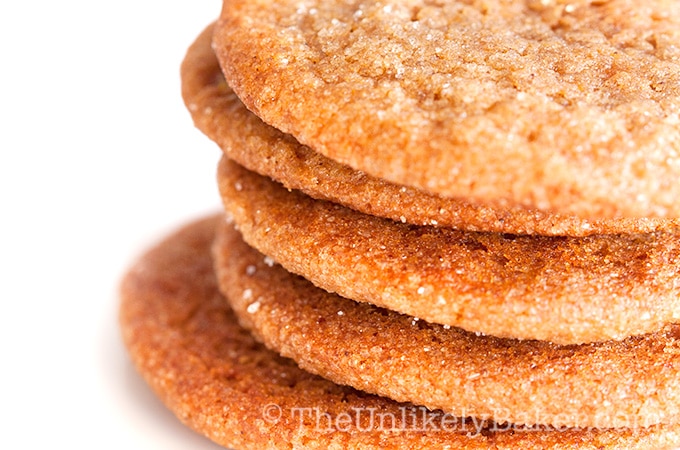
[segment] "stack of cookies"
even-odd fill
[[[421,1],[226,0],[219,21],[205,30],[189,50],[182,66],[183,97],[196,125],[224,150],[217,177],[226,215],[194,223],[163,242],[140,260],[123,282],[121,320],[125,341],[141,373],[182,421],[224,446],[236,448],[614,448],[671,449],[680,447],[680,89],[680,3],[657,0],[641,3],[630,0]]]

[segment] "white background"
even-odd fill
[[[158,0],[99,2],[42,0],[35,2],[1,2],[0,11],[0,264],[1,334],[0,409],[0,448],[151,449],[213,449],[218,447],[180,425],[151,393],[132,368],[120,341],[117,322],[117,285],[127,266],[148,246],[182,223],[220,208],[214,174],[220,150],[195,129],[180,97],[179,66],[185,50],[204,27],[219,15],[220,0],[166,2]]]

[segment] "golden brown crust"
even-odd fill
[[[455,415],[467,414],[477,417],[488,417],[498,422],[588,427],[626,427],[680,421],[680,325],[671,326],[656,334],[597,344],[562,346],[540,341],[520,341],[480,336],[457,329],[428,324],[408,316],[346,299],[319,289],[307,281],[287,272],[280,266],[268,265],[261,254],[247,245],[231,225],[225,224],[218,229],[214,251],[219,284],[241,323],[272,349],[297,361],[301,367],[336,382],[388,397],[446,411]]]
[[[246,108],[225,82],[210,44],[213,30],[211,25],[201,35],[188,51],[182,66],[182,85],[184,101],[197,127],[218,144],[230,158],[247,168],[282,183],[287,188],[300,190],[314,198],[336,202],[364,213],[420,225],[435,225],[475,231],[484,231],[519,234],[586,236],[596,234],[637,233],[660,231],[680,232],[680,219],[607,219],[590,221],[573,216],[546,213],[518,207],[505,209],[486,206],[426,193],[409,187],[393,184],[352,169],[311,150],[293,138],[266,124]]]
[[[290,449],[294,448],[325,449],[353,448],[374,449],[429,448],[492,449],[568,449],[576,447],[586,449],[620,448],[637,449],[670,449],[680,443],[680,433],[676,426],[658,426],[637,430],[567,430],[563,432],[495,432],[490,429],[468,434],[454,431],[368,431],[370,423],[345,423],[344,417],[356,417],[355,410],[399,413],[413,411],[424,419],[435,418],[435,424],[442,424],[440,413],[433,413],[342,387],[302,371],[289,360],[281,358],[254,341],[247,332],[237,325],[233,314],[217,291],[209,250],[217,218],[191,224],[147,253],[134,265],[122,284],[120,319],[124,339],[133,361],[143,376],[165,403],[183,422],[222,445],[239,449]],[[290,413],[296,407],[328,412],[337,428],[330,432],[324,425],[320,432],[313,415],[304,421]],[[281,416],[275,420],[276,406],[281,407]]]
[[[596,236],[579,238],[501,235],[403,224],[363,214],[338,205],[313,199],[295,191],[288,191],[272,181],[247,170],[224,158],[219,169],[220,191],[227,210],[231,211],[246,241],[290,270],[303,276],[325,289],[355,300],[367,302],[434,322],[501,337],[549,340],[566,344],[616,339],[656,331],[665,324],[680,321],[680,237],[661,233],[644,235]]]
[[[248,107],[267,122],[328,157],[379,178],[450,197],[490,203],[500,202],[591,219],[621,217],[680,218],[680,3],[658,0],[565,1],[453,1],[449,2],[348,0],[299,2],[295,0],[227,0],[214,37],[215,50],[229,84]]]

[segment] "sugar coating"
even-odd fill
[[[622,448],[652,450],[672,448],[680,443],[680,431],[677,426],[661,425],[642,429],[537,431],[527,432],[518,427],[511,431],[487,421],[447,417],[439,411],[432,412],[407,404],[401,404],[336,384],[301,370],[294,362],[266,349],[238,324],[235,316],[217,289],[210,249],[216,227],[223,219],[214,218],[194,223],[172,235],[147,253],[130,269],[121,286],[120,324],[126,347],[135,366],[163,402],[183,423],[221,445],[236,449],[344,449],[348,448],[379,449],[426,448],[441,449],[565,449],[573,448],[606,449]],[[365,413],[360,420],[332,433],[320,430],[314,416],[296,416],[290,411],[294,408],[322,411],[335,418],[355,412],[375,410],[390,414],[421,415],[423,421],[441,423],[447,418],[459,431],[417,430],[418,423],[405,425],[404,431],[380,429]],[[265,411],[271,411],[272,406],[281,408],[281,416],[276,420],[264,420]]]
[[[649,426],[657,422],[677,422],[680,418],[680,326],[671,326],[657,333],[616,342],[563,346],[537,341],[521,341],[495,338],[429,324],[421,320],[343,298],[318,288],[278,267],[261,267],[256,278],[244,280],[241,274],[244,265],[261,261],[261,255],[243,242],[239,233],[229,227],[220,227],[215,247],[216,269],[221,288],[244,326],[269,347],[298,362],[301,367],[341,384],[347,384],[366,391],[456,414],[463,411],[472,416],[532,425],[539,423],[556,426],[607,427]],[[238,294],[245,281],[263,299],[261,314],[253,316],[247,312],[248,304]],[[334,313],[339,309],[344,312],[341,318]]]
[[[257,313],[260,309],[261,305],[261,302],[258,300],[248,305],[248,308],[247,306],[246,310],[249,314],[253,314]]]
[[[269,179],[248,171],[224,157],[218,171],[219,188],[226,208],[233,216],[247,242],[292,272],[302,275],[318,286],[352,299],[374,304],[434,322],[501,337],[547,340],[565,344],[609,340],[656,331],[666,324],[680,322],[680,236],[664,233],[567,237],[521,236],[471,232],[435,227],[404,224],[363,214],[333,203],[315,200],[297,191],[290,191]],[[243,188],[240,192],[232,188],[238,179]]]
[[[475,231],[490,231],[502,233],[581,236],[597,234],[632,233],[667,231],[678,233],[680,229],[680,219],[604,219],[591,221],[572,216],[545,213],[541,211],[518,207],[494,207],[436,195],[408,187],[394,184],[352,169],[324,156],[301,144],[291,136],[265,124],[254,114],[247,110],[225,81],[210,45],[213,29],[211,25],[205,30],[188,51],[182,67],[182,86],[184,99],[197,127],[220,146],[228,156],[249,169],[279,181],[288,188],[301,190],[314,198],[336,202],[365,213],[420,225],[435,225]]]
[[[680,217],[680,49],[680,3],[666,0],[576,0],[360,1],[234,0],[225,3],[213,44],[227,80],[244,103],[262,119],[328,157],[382,179],[449,197],[521,206],[590,219],[620,217]]]

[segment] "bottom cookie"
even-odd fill
[[[680,426],[655,426],[647,428],[619,430],[526,428],[458,417],[408,404],[399,403],[338,385],[301,370],[290,360],[282,358],[255,341],[237,322],[225,299],[219,294],[209,249],[220,217],[215,217],[196,222],[180,230],[144,255],[127,274],[121,286],[120,323],[124,340],[134,364],[155,392],[182,422],[221,445],[237,449],[322,448],[327,449],[364,448],[539,449],[585,448],[670,449],[680,446]]]

